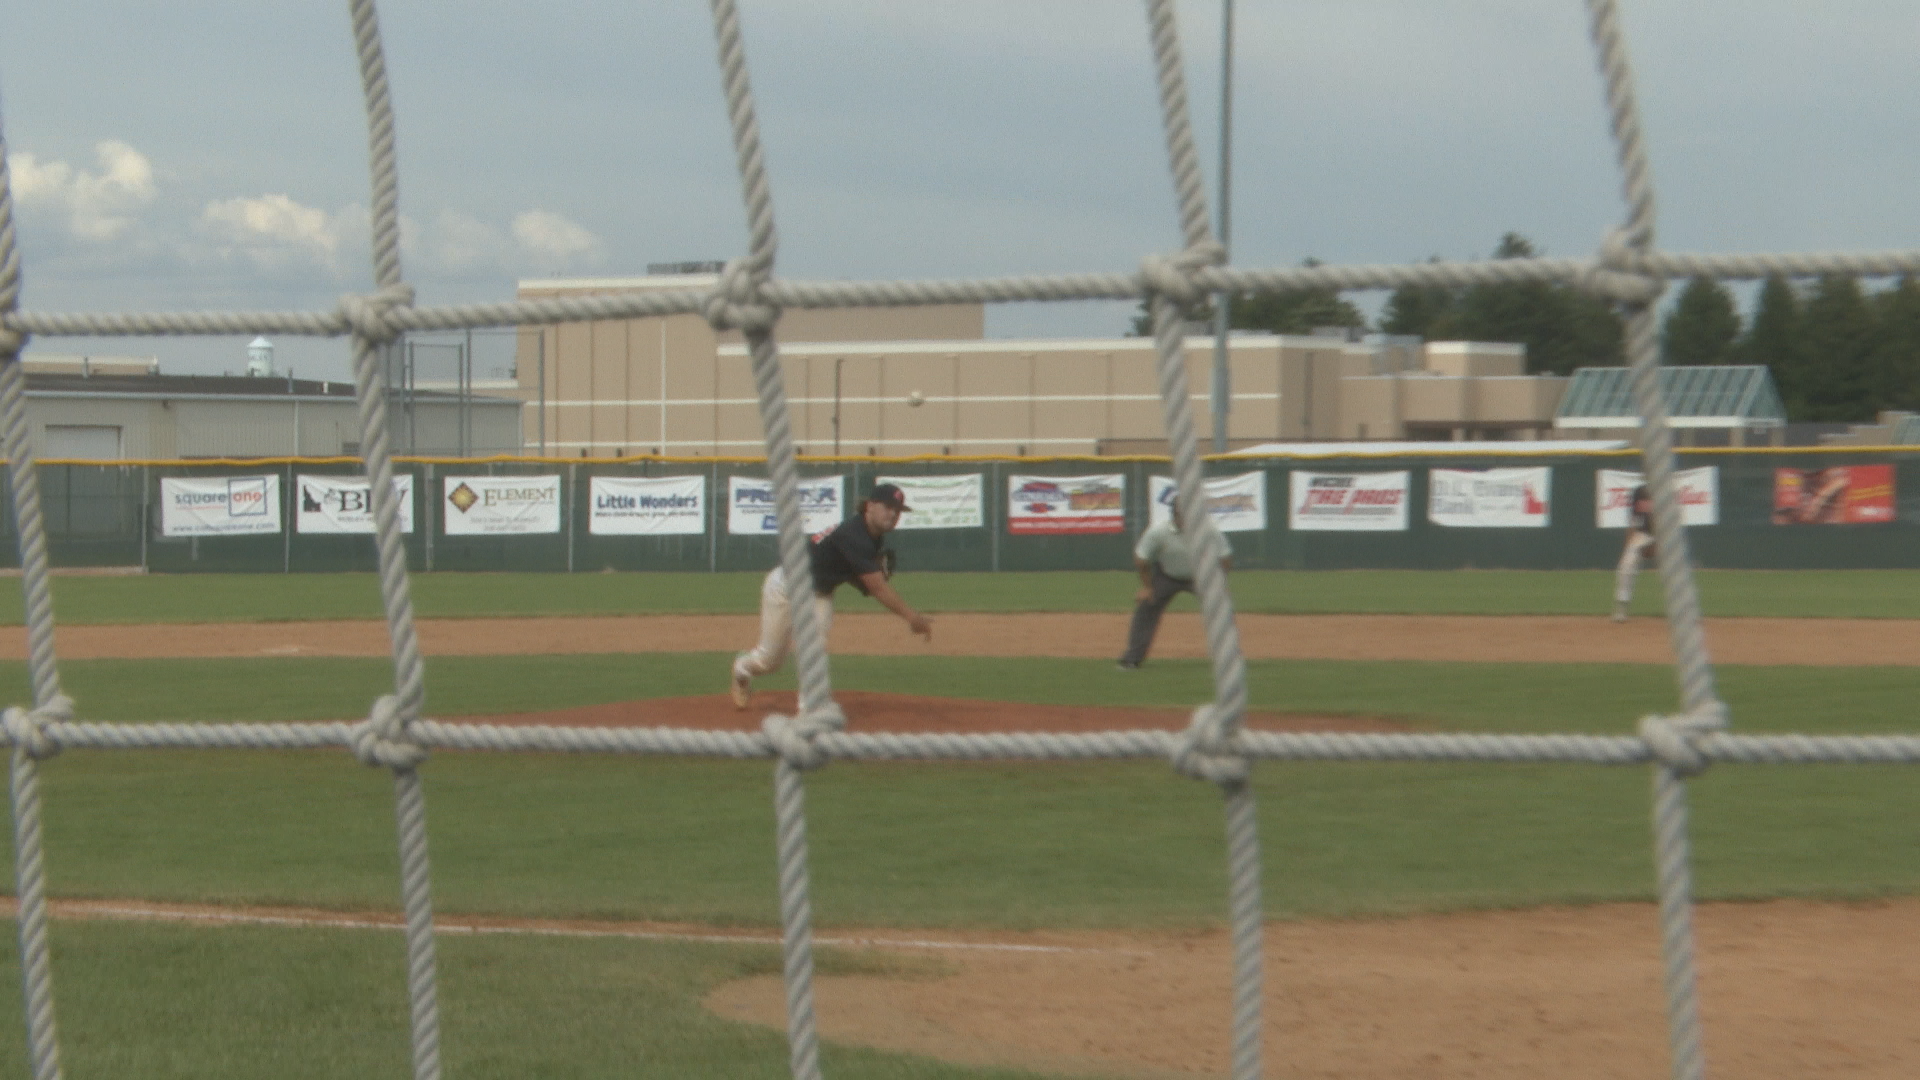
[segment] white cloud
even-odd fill
[[[498,228],[457,210],[443,210],[427,229],[411,228],[402,233],[427,268],[455,274],[496,271],[510,274],[516,253],[512,241]]]
[[[156,199],[158,191],[151,162],[145,155],[123,141],[107,140],[96,144],[95,155],[100,171],[92,171],[57,160],[42,163],[33,153],[23,152],[14,156],[10,166],[14,190],[22,206],[46,205],[66,210],[71,231],[77,236],[92,241],[110,241],[122,235],[134,224],[133,214]]]
[[[597,261],[603,255],[603,243],[593,233],[559,214],[543,210],[530,210],[516,216],[511,225],[512,235],[526,253],[536,258],[548,269],[558,268],[554,264]]]
[[[339,270],[339,254],[348,233],[358,227],[364,231],[363,216],[350,209],[334,213],[304,205],[281,193],[250,197],[239,197],[209,202],[201,213],[200,224],[214,239],[219,254],[225,257],[244,257],[264,267],[276,268],[299,262],[313,262],[329,270]]]

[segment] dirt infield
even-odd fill
[[[1382,919],[1270,923],[1266,931],[1266,1075],[1287,1077],[1604,1080],[1666,1076],[1667,1058],[1657,916],[1644,904]],[[820,942],[938,956],[943,975],[819,977],[816,1010],[824,1038],[972,1064],[1136,1078],[1224,1076],[1229,1066],[1231,952],[1224,932],[887,932],[830,928]],[[1893,1080],[1920,1071],[1920,1030],[1909,1017],[1920,990],[1920,899],[1853,905],[1789,901],[1703,906],[1696,915],[1708,1059],[1715,1074],[1769,1080],[1824,1076]],[[1662,622],[1539,617],[1241,616],[1245,651],[1254,658],[1665,663],[1669,656]],[[735,650],[756,636],[750,617],[423,620],[420,637],[429,655],[473,655]],[[834,623],[835,653],[1110,657],[1125,634],[1123,615],[951,615],[939,618],[931,647],[905,634],[892,616],[844,615]],[[365,621],[162,627],[61,627],[61,656],[375,656],[387,654],[385,625]],[[1920,621],[1710,619],[1707,633],[1716,661],[1747,664],[1913,665],[1920,656]],[[1184,726],[1186,709],[1014,705],[843,691],[837,697],[864,731],[1088,730]],[[766,712],[793,708],[792,691],[762,693],[744,713],[720,695],[621,703],[537,714],[443,719],[753,729]],[[137,918],[391,929],[394,916],[240,911],[112,902],[61,907],[60,918]],[[725,941],[772,941],[771,935],[645,924],[578,923],[451,916],[440,919],[446,933],[534,932]],[[718,1016],[783,1028],[784,994],[777,977],[756,977],[720,986],[705,1002]],[[1268,730],[1404,731],[1384,719],[1250,714],[1248,726]],[[1169,616],[1156,656],[1204,656],[1197,615]],[[23,634],[0,631],[0,655],[23,656]]]
[[[1529,662],[1665,663],[1671,658],[1664,621],[1644,618],[1616,625],[1601,617],[1540,616],[1242,615],[1237,619],[1244,651],[1254,659],[1348,659]],[[429,655],[507,655],[733,651],[750,646],[758,637],[756,616],[608,617],[419,620],[421,648]],[[835,618],[830,648],[840,655],[1116,656],[1125,642],[1127,616],[1119,614],[950,614],[937,617],[931,644],[914,637],[890,614],[851,613]],[[60,655],[67,658],[119,657],[384,656],[388,651],[386,624],[370,620],[231,624],[62,626],[56,635]],[[1735,664],[1837,666],[1920,665],[1920,620],[1725,618],[1706,620],[1708,646],[1715,661]],[[1204,630],[1196,613],[1169,614],[1154,648],[1158,658],[1205,657]],[[0,659],[25,658],[25,630],[0,627]]]
[[[1266,1076],[1356,1080],[1647,1080],[1668,1075],[1658,924],[1647,905],[1613,906],[1268,925],[1265,937],[1267,1004],[1264,1017]],[[1226,934],[1047,934],[1018,940],[1079,951],[937,953],[953,973],[945,978],[825,977],[816,980],[816,1011],[823,1038],[984,1065],[1143,1078],[1223,1076],[1229,1072],[1231,958]],[[1910,1077],[1920,1063],[1920,1033],[1910,1014],[1920,991],[1920,902],[1829,905],[1786,902],[1702,906],[1697,916],[1707,1057],[1713,1075],[1769,1080],[1839,1077],[1880,1080]],[[778,977],[760,977],[725,985],[707,998],[708,1007],[722,1016],[783,1028],[784,998]]]

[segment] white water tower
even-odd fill
[[[266,337],[258,336],[248,346],[249,357],[246,370],[248,377],[266,377],[274,374],[273,353],[273,345]]]

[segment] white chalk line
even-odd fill
[[[55,903],[54,916],[61,919],[107,918],[128,921],[157,921],[327,929],[401,931],[404,923],[350,916],[265,914],[256,912],[192,910],[122,905],[89,904],[78,906]],[[442,935],[550,937],[768,946],[780,945],[778,935],[703,933],[698,932],[564,926],[521,926],[435,921],[435,932]],[[814,937],[815,943],[823,947],[1051,954],[1134,954],[1139,951],[1001,942],[964,942],[909,938],[849,937],[827,935]]]

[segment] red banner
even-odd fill
[[[1887,523],[1895,519],[1893,466],[1882,464],[1834,466],[1816,469],[1776,468],[1772,522],[1778,524],[1828,524]]]

